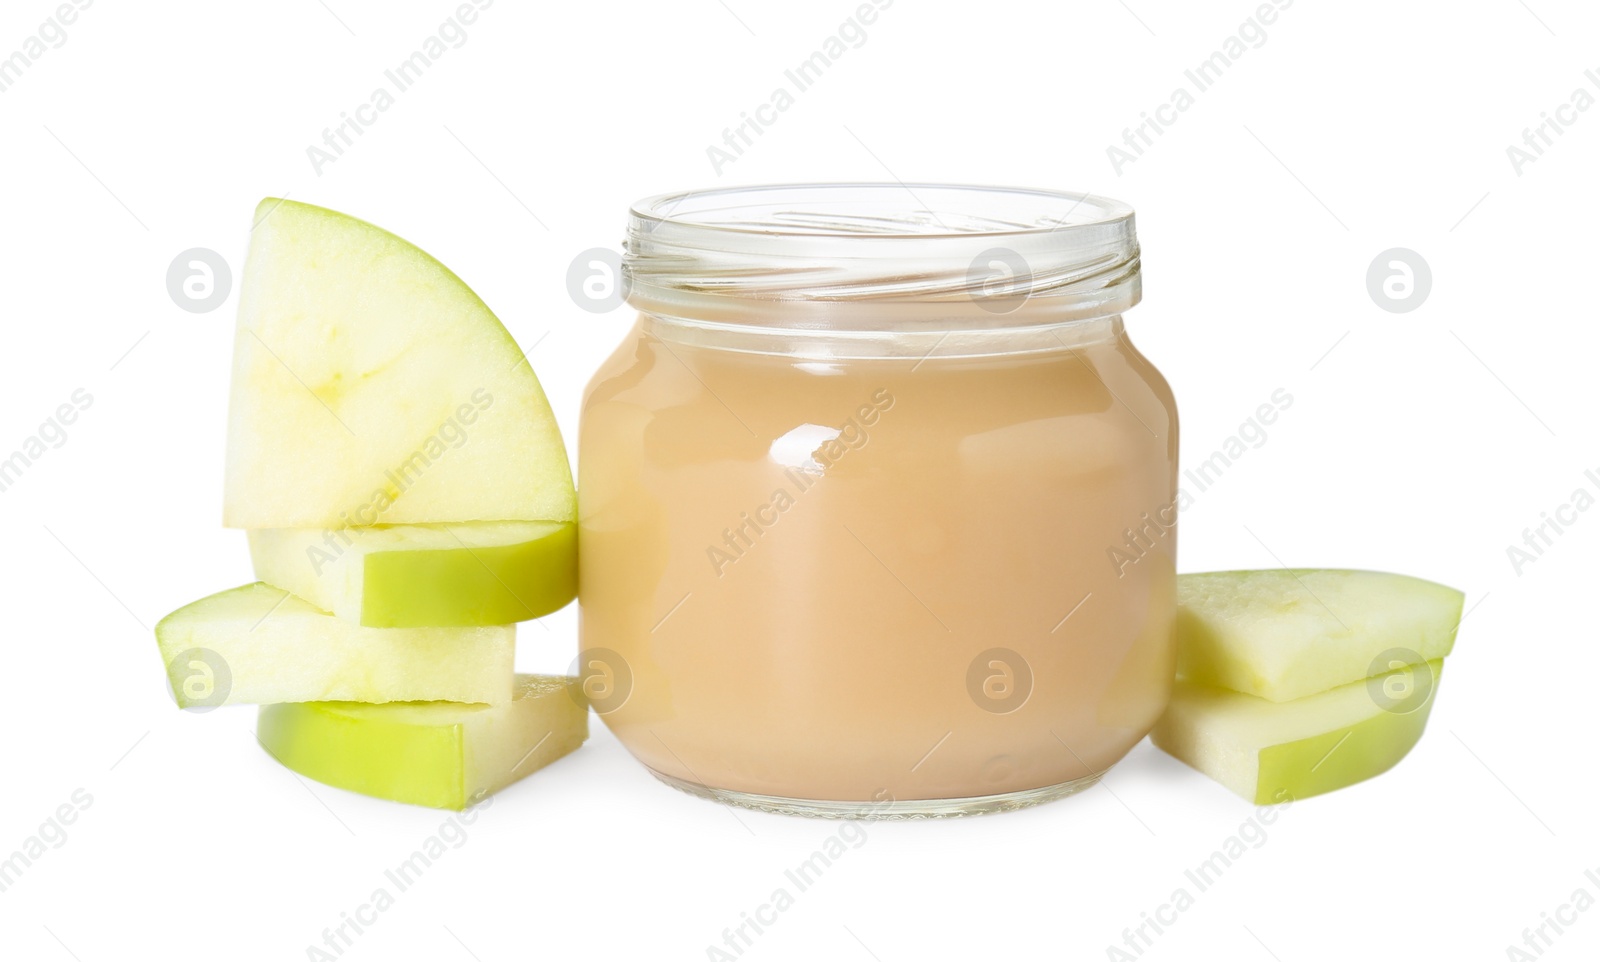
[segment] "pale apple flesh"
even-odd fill
[[[575,521],[577,509],[565,447],[541,386],[514,339],[478,296],[443,264],[397,236],[344,214],[297,202],[268,199],[259,206],[242,277],[231,386],[223,522],[233,528],[340,528],[351,525],[520,520]]]
[[[1151,733],[1152,741],[1160,748],[1255,804],[1268,804],[1301,799],[1342,788],[1383,773],[1399,762],[1420,739],[1432,708],[1443,661],[1433,660],[1287,702],[1273,702],[1256,696],[1181,680],[1176,683],[1168,709]],[[1397,688],[1411,691],[1410,698],[1385,694]]]
[[[581,746],[588,736],[588,710],[575,688],[578,679],[561,676],[517,675],[513,700],[497,706],[465,705],[441,702],[375,705],[341,702],[265,705],[260,709],[257,736],[264,749],[287,768],[326,784],[370,796],[424,806],[459,810],[521,779]]]
[[[212,707],[222,704],[344,700],[375,703],[428,700],[501,703],[512,699],[515,627],[511,625],[486,627],[381,629],[364,627],[335,617],[284,590],[257,582],[204,598],[169,614],[154,629],[179,707]]]
[[[1192,682],[1252,694],[1275,702],[1288,701],[1412,664],[1443,658],[1451,652],[1462,613],[1463,594],[1455,589],[1414,577],[1380,572],[1322,569],[1189,573],[1178,576],[1178,674]]]
[[[457,627],[504,624],[541,617],[567,605],[576,595],[577,557],[575,524],[563,522],[479,522],[443,525],[390,525],[324,531],[317,529],[261,529],[248,532],[255,573],[262,581],[284,588],[343,619],[371,627]]]

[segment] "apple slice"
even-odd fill
[[[541,386],[513,338],[473,291],[438,261],[393,234],[344,214],[300,203],[270,199],[261,203],[242,276],[231,388],[223,523],[241,529],[501,520],[575,520],[575,499],[564,445]]]
[[[256,734],[262,747],[286,767],[323,783],[371,796],[431,807],[460,810],[578,748],[587,739],[588,709],[575,692],[576,678],[559,676],[517,675],[514,700],[494,707],[436,702],[377,705],[343,702],[262,705]]]
[[[1199,684],[1217,686],[1281,702],[1337,687],[1405,665],[1442,658],[1451,652],[1462,613],[1463,594],[1453,588],[1409,576],[1366,571],[1280,569],[1186,574],[1178,576],[1178,676]]]
[[[1301,799],[1351,785],[1387,771],[1402,759],[1419,740],[1431,710],[1443,661],[1433,660],[1290,701],[1274,702],[1255,696],[1179,680],[1167,710],[1150,735],[1155,745],[1257,805]]]
[[[576,595],[577,567],[575,524],[562,522],[477,522],[456,524],[355,527],[327,531],[303,528],[251,530],[248,536],[256,576],[342,618],[371,627],[474,626],[504,624],[540,617],[566,605]]]
[[[500,703],[512,698],[515,627],[369,629],[335,617],[285,591],[260,582],[215,594],[174,611],[158,623],[155,633],[179,707],[213,707],[223,704],[343,700],[369,702],[431,700]]]

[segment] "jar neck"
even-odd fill
[[[919,363],[923,360],[1009,355],[1062,353],[1122,338],[1125,331],[1121,314],[1030,323],[969,328],[936,327],[896,330],[864,330],[845,327],[808,330],[766,327],[642,312],[637,323],[641,335],[674,344],[729,352],[788,356],[803,360],[894,359]]]
[[[829,331],[848,339],[861,335],[930,333],[943,338],[985,330],[1004,332],[1027,326],[1050,327],[1117,316],[1139,302],[1142,271],[1132,208],[1107,198],[1035,189],[929,184],[813,184],[719,189],[647,198],[632,209],[621,272],[628,302],[647,315],[710,324],[806,332]]]

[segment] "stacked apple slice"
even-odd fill
[[[1364,571],[1284,569],[1193,574],[1179,576],[1178,678],[1168,709],[1152,733],[1154,744],[1258,805],[1283,802],[1334,790],[1383,773],[1403,758],[1420,738],[1431,710],[1443,661],[1452,649],[1462,613],[1463,595],[1455,589],[1413,577]]]
[[[511,335],[475,294],[442,264],[407,242],[370,224],[311,205],[269,199],[260,205],[241,285],[227,445],[224,524],[247,530],[257,582],[206,598],[173,612],[157,625],[156,636],[180,707],[260,703],[259,741],[287,767],[332,785],[413,803],[460,808],[571,751],[587,737],[587,713],[569,678],[514,675],[514,622],[540,617],[569,603],[576,593],[575,497],[562,438],[537,378]]]

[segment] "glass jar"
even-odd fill
[[[1141,296],[1133,210],[1111,199],[1046,191],[933,185],[833,184],[711,190],[647,198],[632,209],[622,274],[638,323],[587,386],[580,433],[581,672],[595,708],[622,743],[660,779],[694,794],[765,810],[831,816],[912,817],[1008,810],[1087,788],[1146,735],[1165,706],[1174,672],[1177,413],[1166,382],[1126,338],[1121,313]]]

